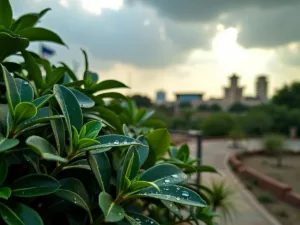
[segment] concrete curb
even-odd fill
[[[283,224],[279,223],[277,219],[266,210],[263,206],[259,204],[255,198],[253,196],[236,177],[231,170],[231,169],[228,164],[230,158],[232,153],[230,151],[226,156],[224,162],[224,166],[228,172],[229,176],[233,179],[239,189],[242,190],[241,192],[249,201],[263,217],[267,219],[270,223],[270,225],[281,225]]]

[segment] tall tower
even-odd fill
[[[260,76],[257,78],[256,85],[256,96],[260,101],[264,103],[268,101],[268,82],[266,76]]]

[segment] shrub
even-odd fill
[[[230,131],[229,136],[229,137],[232,141],[233,148],[238,148],[239,146],[239,141],[240,141],[246,137],[245,133],[239,128],[234,128],[234,129]]]
[[[234,120],[230,114],[226,113],[215,113],[205,119],[202,125],[202,129],[205,136],[219,137],[224,136],[228,136],[229,132],[233,129],[234,125]]]
[[[214,213],[201,196],[199,188],[192,188],[185,180],[196,171],[216,172],[213,168],[206,166],[199,166],[195,164],[199,159],[192,159],[186,146],[181,147],[176,155],[176,160],[171,157],[164,159],[163,157],[170,148],[170,135],[165,128],[155,129],[162,126],[162,122],[151,118],[153,111],[137,108],[135,103],[118,92],[102,92],[115,88],[128,88],[122,83],[115,80],[98,81],[98,75],[89,70],[88,56],[84,50],[85,68],[82,80],[65,64],[54,65],[32,52],[26,50],[31,41],[50,41],[65,45],[61,38],[54,32],[34,26],[49,9],[44,10],[40,13],[31,13],[14,20],[9,0],[0,0],[0,78],[3,82],[0,91],[1,98],[0,113],[0,224],[16,225],[93,224],[161,224],[166,218],[169,223],[174,224],[201,220],[208,224],[212,224]],[[25,59],[19,64],[13,61],[10,56],[17,53]],[[105,98],[115,99],[112,104],[106,105]],[[189,212],[183,220],[180,208]],[[45,72],[45,77],[42,73],[41,67]],[[163,211],[164,217],[160,216]]]
[[[269,204],[275,202],[275,198],[270,194],[266,192],[265,193],[261,193],[261,194],[257,196],[257,200],[262,203],[267,204]]]
[[[277,166],[280,167],[282,166],[282,154],[284,146],[285,139],[284,136],[283,136],[279,134],[268,134],[263,137],[263,145],[265,152],[269,155],[275,156],[277,159]]]

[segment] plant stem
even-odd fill
[[[52,172],[50,175],[50,176],[55,177],[56,177],[56,176],[63,168],[65,164],[60,163]]]

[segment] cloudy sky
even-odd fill
[[[48,7],[53,8],[42,20],[40,25],[56,31],[68,45],[69,49],[52,44],[48,45],[56,50],[57,55],[50,60],[54,63],[64,60],[72,67],[76,60],[79,64],[78,74],[82,72],[83,58],[79,48],[84,48],[89,54],[91,70],[99,73],[101,79],[113,78],[118,79],[133,87],[131,92],[145,94],[154,97],[156,91],[162,89],[166,91],[169,99],[173,99],[174,92],[204,92],[206,98],[222,96],[223,91],[222,87],[228,84],[228,76],[234,72],[241,75],[240,84],[245,86],[245,94],[254,94],[254,85],[256,77],[260,74],[267,74],[270,84],[270,95],[285,83],[300,79],[300,0],[162,0],[11,0],[14,10],[15,18],[26,12],[37,12]],[[37,50],[36,44],[30,47]]]

